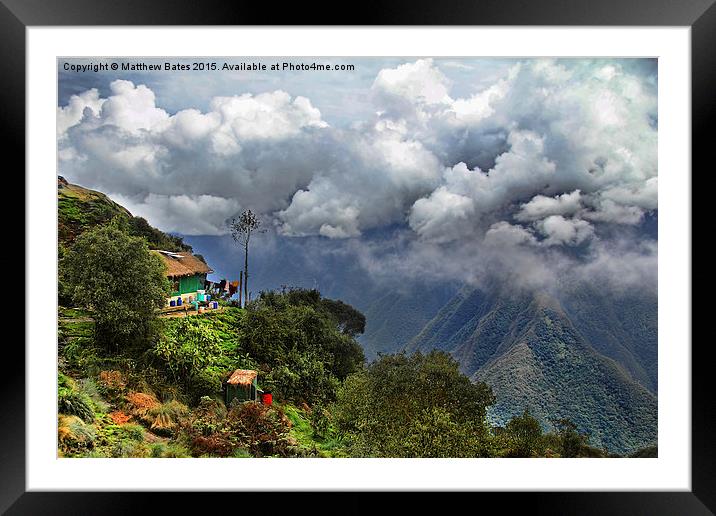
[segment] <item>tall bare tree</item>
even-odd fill
[[[262,233],[266,230],[261,228],[261,221],[250,209],[242,212],[238,219],[234,218],[230,223],[231,234],[235,242],[244,248],[244,271],[243,276],[244,300],[244,304],[248,302],[248,264],[249,244],[252,233]]]

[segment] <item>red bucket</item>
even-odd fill
[[[270,393],[263,393],[262,396],[262,403],[266,405],[272,405],[272,394]]]

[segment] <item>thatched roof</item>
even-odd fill
[[[258,373],[254,370],[236,369],[227,381],[228,384],[235,385],[247,386],[252,384],[253,380],[257,377]]]
[[[204,274],[214,272],[208,265],[188,252],[173,252],[158,250],[151,251],[161,256],[163,259],[167,268],[166,277],[176,277],[191,276],[197,274]]]

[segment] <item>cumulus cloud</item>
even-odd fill
[[[559,245],[563,244],[570,245],[578,245],[593,235],[593,228],[589,222],[579,219],[567,219],[560,215],[550,215],[536,224],[537,228],[546,238],[543,242],[547,245]]]
[[[657,101],[655,80],[624,61],[526,59],[493,69],[481,78],[479,61],[417,59],[382,69],[375,75],[369,90],[351,97],[371,104],[374,115],[339,127],[328,123],[317,106],[322,95],[292,95],[290,82],[277,83],[276,90],[213,96],[201,109],[190,107],[171,113],[161,107],[152,88],[122,79],[111,81],[106,98],[93,88],[73,96],[56,111],[60,173],[77,183],[106,192],[162,229],[185,234],[225,234],[225,221],[247,207],[259,213],[284,237],[318,236],[350,243],[371,231],[400,227],[401,252],[385,254],[366,246],[358,252],[368,268],[390,263],[390,271],[412,269],[441,276],[438,269],[474,279],[491,268],[529,268],[534,277],[546,278],[561,267],[590,274],[611,268],[610,256],[630,257],[646,268],[654,262],[655,248],[610,244],[658,210]],[[477,78],[472,88],[456,83],[450,70]]]
[[[575,213],[582,208],[581,201],[581,193],[579,189],[571,193],[567,193],[554,197],[549,197],[542,195],[537,195],[528,202],[521,205],[521,209],[515,216],[516,219],[522,221],[530,221],[540,219],[552,215],[567,215]]]
[[[62,137],[68,128],[78,124],[85,115],[85,110],[88,110],[86,114],[89,117],[98,115],[102,105],[106,100],[99,97],[99,91],[95,88],[83,92],[80,94],[71,96],[67,105],[58,108],[57,113],[57,131],[58,137]]]
[[[161,227],[166,231],[185,234],[210,235],[219,235],[225,233],[225,221],[239,211],[241,207],[236,200],[206,195],[191,196],[187,195],[161,195],[151,193],[145,197],[138,199],[123,196],[119,194],[108,194],[111,198],[128,209],[133,215],[143,217],[155,225]]]

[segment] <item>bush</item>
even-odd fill
[[[104,370],[99,373],[98,380],[98,384],[106,396],[114,398],[122,394],[127,385],[127,380],[122,372],[115,370]]]
[[[165,332],[155,345],[152,352],[161,360],[177,382],[189,387],[199,375],[205,374],[204,370],[215,362],[221,356],[222,350],[220,346],[221,338],[218,332],[200,318],[192,317],[188,318],[182,318],[179,322],[169,325]],[[206,378],[196,380],[200,385]],[[210,381],[211,388],[216,387]]]
[[[153,419],[149,413],[160,405],[159,402],[153,394],[150,394],[138,392],[131,392],[126,395],[126,411],[140,421],[144,422],[145,424],[152,425]]]
[[[222,391],[222,374],[218,372],[210,370],[203,370],[195,374],[190,380],[188,388],[188,393],[191,400],[195,402],[204,396],[220,395]]]
[[[191,424],[185,427],[193,456],[209,456],[228,457],[237,455],[239,449],[245,450],[253,456],[288,456],[293,453],[288,438],[290,422],[280,409],[251,402],[242,403],[235,400],[228,411],[219,409],[220,403],[205,397],[195,411]]]
[[[85,394],[64,388],[60,388],[58,392],[58,413],[68,415],[73,415],[78,417],[88,423],[94,421],[94,412],[91,401]]]
[[[150,429],[158,435],[172,436],[180,426],[181,422],[187,415],[189,411],[187,407],[178,401],[173,400],[155,407],[149,410],[147,415],[148,419],[153,419]]]
[[[58,440],[61,451],[66,454],[72,455],[81,453],[93,448],[95,444],[96,433],[93,427],[87,424],[80,418],[74,415],[60,415],[58,418]]]
[[[144,441],[144,436],[145,432],[144,428],[140,425],[136,424],[125,424],[120,427],[123,435],[129,440],[141,442]]]

